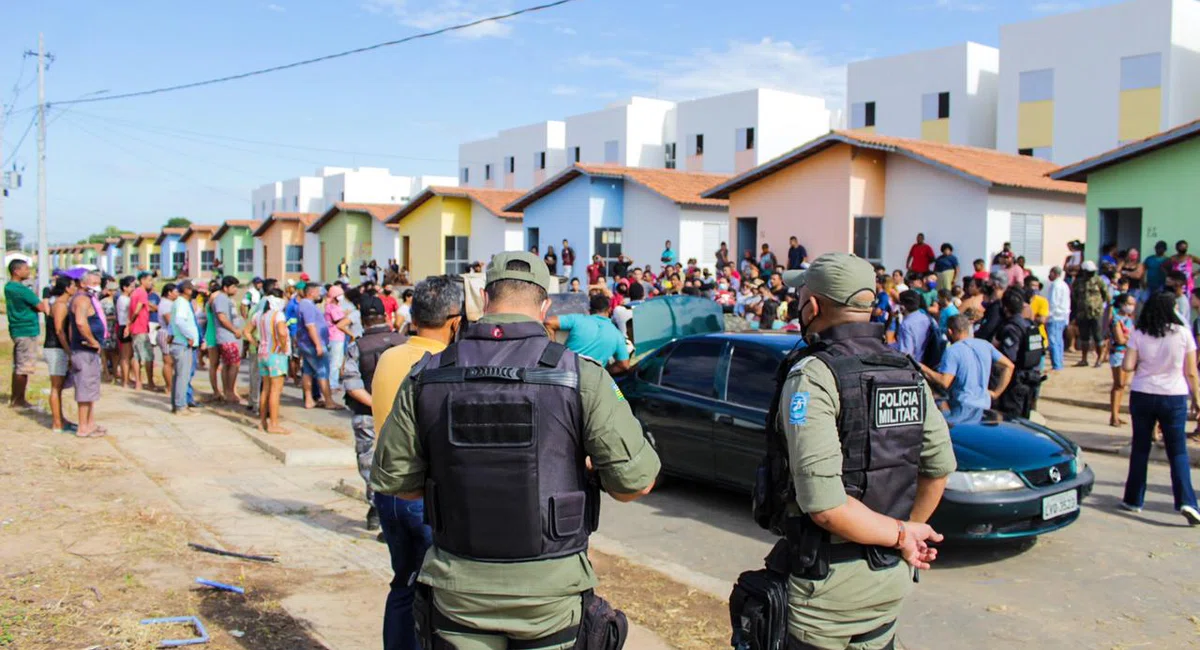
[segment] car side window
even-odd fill
[[[765,411],[769,410],[774,388],[775,375],[781,360],[770,351],[757,346],[742,344],[735,344],[731,359],[726,392],[726,401],[735,404]]]
[[[641,363],[637,374],[638,378],[645,382],[652,384],[659,384],[665,356],[665,351],[659,351],[654,357],[647,359]]]
[[[682,342],[672,351],[663,368],[661,375],[661,386],[705,397],[715,397],[715,379],[720,354],[724,347],[723,343],[712,341]]]

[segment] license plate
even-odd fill
[[[1042,500],[1042,515],[1044,520],[1048,520],[1077,511],[1079,508],[1077,494],[1075,490],[1046,497]]]

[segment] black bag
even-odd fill
[[[927,335],[926,345],[922,357],[919,361],[924,365],[935,370],[939,367],[947,345],[945,337],[942,334],[936,321],[927,316],[931,322]]]
[[[624,646],[628,633],[628,622],[624,613],[611,607],[609,603],[589,590],[583,594],[583,613],[575,650],[621,650]]]
[[[787,577],[781,574],[767,569],[742,572],[733,588],[729,603],[732,631],[731,646],[736,650],[784,650],[788,639],[787,623],[788,615],[787,590]]]

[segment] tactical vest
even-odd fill
[[[379,359],[386,350],[404,343],[408,337],[392,331],[385,325],[365,329],[363,336],[355,342],[359,353],[359,371],[364,385],[368,393],[370,392],[376,367]],[[346,403],[356,415],[372,415],[372,409],[369,405],[363,404],[357,400],[347,398]]]
[[[789,356],[779,373],[776,395],[768,422],[768,453],[760,472],[755,494],[755,517],[760,525],[786,538],[773,555],[786,553],[788,572],[821,579],[823,571],[812,569],[823,562],[826,572],[831,550],[829,534],[812,522],[808,515],[790,516],[786,508],[795,502],[795,490],[789,467],[787,442],[779,426],[779,409],[789,407],[790,395],[780,395],[783,383],[794,364],[807,357],[816,357],[830,368],[835,378],[840,401],[837,426],[843,456],[842,481],[847,495],[856,498],[873,511],[900,520],[908,520],[915,501],[927,403],[924,378],[912,359],[891,349],[883,343],[884,325],[872,323],[858,323],[836,326],[825,331],[807,347]],[[893,550],[838,543],[835,554],[850,554],[833,562],[864,557],[875,567],[892,565],[897,561]]]
[[[469,327],[460,341],[422,363],[414,372],[417,382],[415,405],[418,435],[428,467],[425,494],[426,514],[435,546],[460,557],[487,562],[522,562],[570,556],[586,550],[590,533],[597,528],[599,513],[599,490],[586,471],[577,355],[550,341],[541,322],[512,323],[477,323]]]

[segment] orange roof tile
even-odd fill
[[[320,215],[313,213],[280,212],[273,213],[254,230],[253,236],[260,237],[276,222],[298,222],[305,228],[309,227]]]
[[[383,223],[387,223],[394,214],[402,208],[402,204],[381,204],[336,202],[330,208],[308,227],[309,232],[317,232],[336,215],[343,212],[365,214]]]
[[[191,224],[180,237],[180,242],[183,243],[187,242],[193,234],[207,234],[211,240],[212,234],[216,231],[218,227],[214,225]]]
[[[844,144],[898,154],[989,185],[1081,195],[1086,194],[1086,184],[1053,180],[1047,175],[1057,167],[1053,163],[1035,158],[1004,153],[995,150],[865,133],[860,131],[833,131],[704,192],[706,198],[727,198],[736,191],[837,144]]]
[[[618,178],[638,184],[681,206],[727,208],[728,200],[707,197],[701,195],[705,190],[730,179],[730,175],[663,169],[649,169],[607,164],[590,164],[576,163],[506,206],[505,210],[523,210],[538,200],[584,174],[597,177]]]
[[[230,228],[247,228],[253,232],[263,223],[259,220],[226,220],[216,231],[212,237],[214,241],[220,240],[223,236]]]
[[[163,228],[155,239],[155,243],[161,245],[162,243],[167,237],[172,235],[181,236],[186,232],[187,228]]]
[[[523,218],[521,212],[506,210],[505,206],[521,197],[526,192],[518,190],[446,186],[431,186],[426,188],[392,216],[389,220],[388,224],[397,224],[403,218],[435,196],[458,198],[466,198],[476,202],[497,217],[514,220]]]
[[[1200,120],[1196,120],[1121,146],[1111,150],[1055,170],[1049,175],[1056,180],[1085,181],[1090,173],[1145,155],[1162,148],[1200,136]]]

